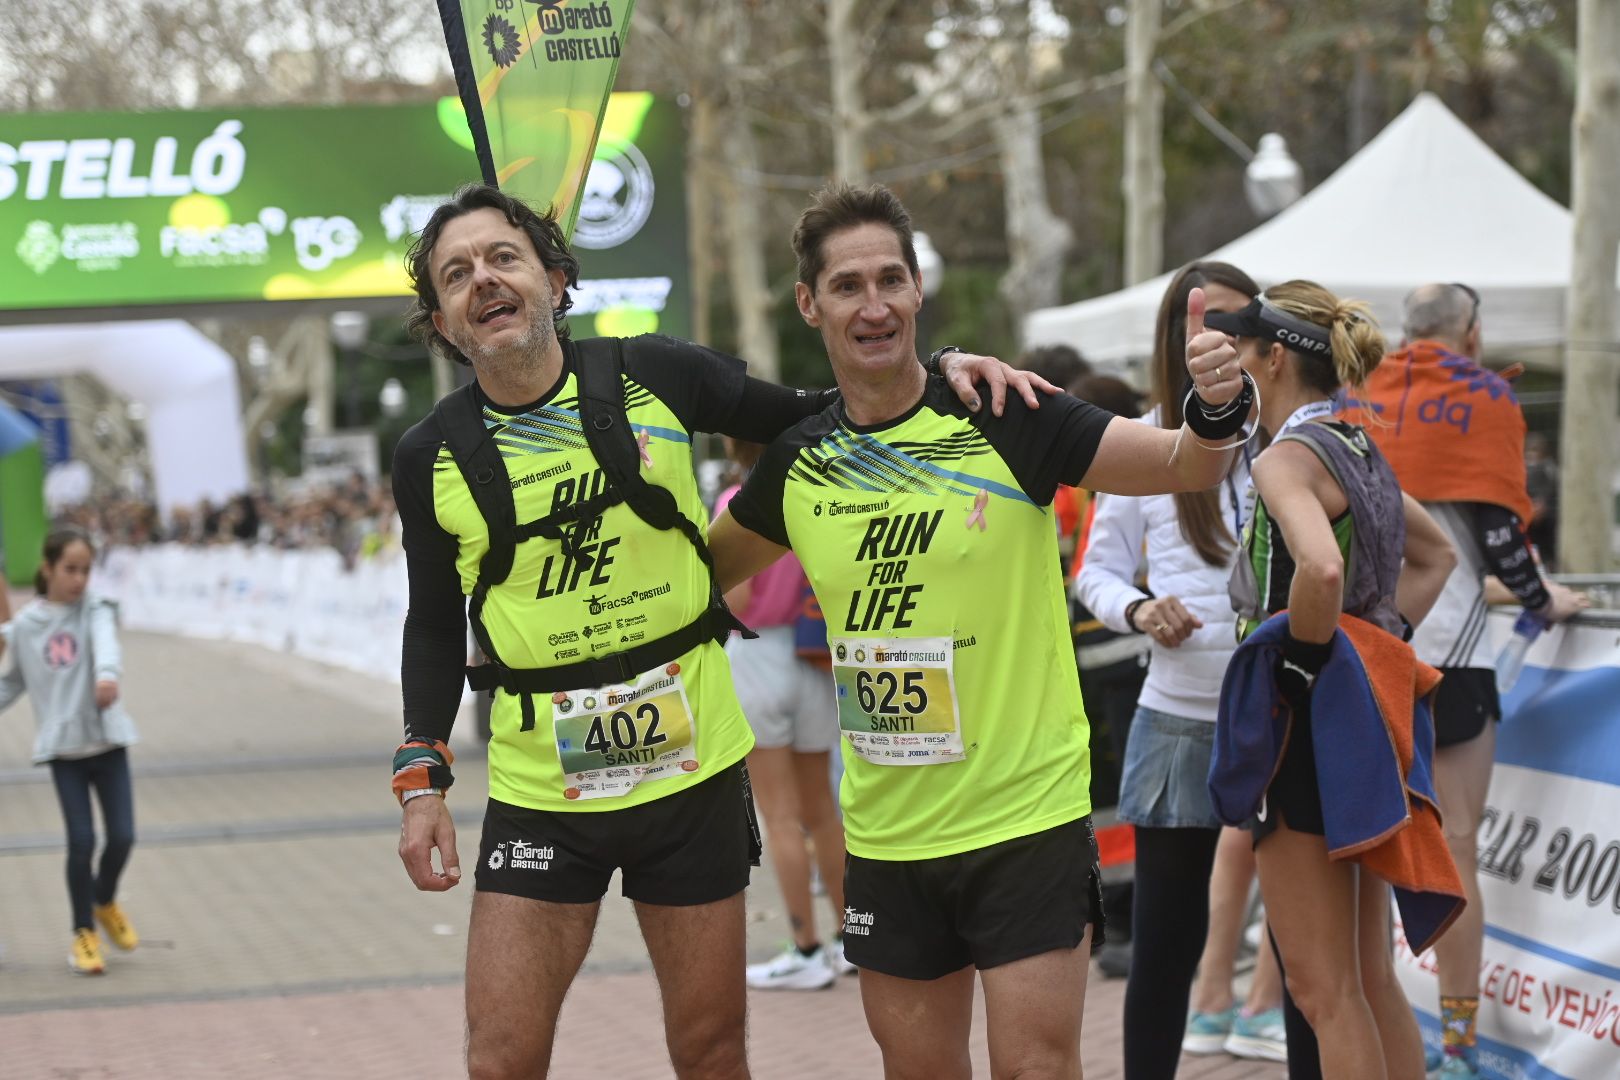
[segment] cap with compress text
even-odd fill
[[[1328,358],[1332,356],[1331,333],[1329,329],[1299,318],[1271,304],[1263,293],[1237,312],[1210,312],[1205,315],[1205,326],[1234,336],[1259,338],[1280,343],[1296,352]]]

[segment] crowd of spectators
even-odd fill
[[[175,507],[165,520],[153,502],[131,498],[102,498],[60,511],[57,520],[86,529],[101,550],[111,547],[172,543],[199,546],[230,544],[263,545],[282,550],[332,547],[349,560],[374,556],[398,547],[398,522],[391,492],[385,483],[373,482],[356,473],[345,482],[277,495],[245,492],[218,504],[207,500],[194,507]]]

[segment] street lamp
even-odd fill
[[[329,321],[333,342],[343,351],[344,371],[344,426],[350,430],[360,426],[359,414],[360,408],[358,377],[358,351],[366,342],[369,329],[369,318],[361,311],[340,311],[332,314]]]
[[[379,407],[385,418],[396,419],[404,413],[408,400],[407,392],[400,381],[394,377],[389,377],[380,389],[378,397]]]
[[[1244,186],[1247,199],[1254,212],[1262,218],[1272,217],[1298,200],[1303,190],[1302,169],[1288,152],[1284,137],[1277,133],[1268,133],[1261,136],[1258,149],[1246,168]]]

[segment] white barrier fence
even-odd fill
[[[403,557],[397,553],[361,561],[349,571],[334,550],[283,551],[232,546],[203,548],[166,545],[134,549],[112,549],[94,575],[94,589],[119,600],[124,625],[135,629],[252,643],[397,682],[399,677],[402,627],[407,604],[407,582]]]
[[[1523,674],[1504,700],[1495,767],[1480,838],[1480,879],[1487,921],[1478,1026],[1482,1076],[1515,1080],[1611,1080],[1620,1075],[1620,621],[1611,612],[1550,630],[1531,648]],[[1398,971],[1430,1044],[1439,1043],[1438,994],[1432,952],[1415,958],[1402,940],[1398,948]],[[1507,638],[1513,613],[1493,613],[1492,633],[1499,644]]]

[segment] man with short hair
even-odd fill
[[[1438,967],[1443,1053],[1431,1056],[1428,1068],[1447,1080],[1473,1080],[1477,1075],[1475,1025],[1485,913],[1477,880],[1476,837],[1485,806],[1501,709],[1486,627],[1485,578],[1495,575],[1527,609],[1549,624],[1566,619],[1586,606],[1585,598],[1543,577],[1524,534],[1530,508],[1523,453],[1526,423],[1508,382],[1477,363],[1483,351],[1479,296],[1471,287],[1457,282],[1421,285],[1405,298],[1404,347],[1388,355],[1367,380],[1362,408],[1370,408],[1376,418],[1364,425],[1391,464],[1404,491],[1414,496],[1446,531],[1459,557],[1440,597],[1412,638],[1416,654],[1444,674],[1435,696],[1435,784],[1448,843],[1461,874],[1468,904],[1434,947]]]
[[[494,693],[489,754],[490,793],[478,855],[467,959],[468,1072],[475,1079],[545,1075],[561,1003],[588,950],[610,875],[621,871],[660,985],[666,1038],[677,1077],[744,1078],[744,890],[759,847],[744,759],[752,743],[720,644],[736,626],[713,581],[691,451],[694,431],[764,441],[833,400],[748,379],[740,360],[662,336],[571,341],[564,319],[579,272],[554,213],[541,214],[492,187],[471,184],[434,212],[408,256],[416,298],[407,323],[433,349],[472,366],[476,381],[450,395],[399,441],[392,473],[411,590],[401,669],[406,739],[394,756],[394,788],[404,806],[400,858],[418,889],[442,892],[461,878],[453,825],[444,801],[452,759],[447,744],[460,699],[468,621],[489,664],[466,672],[472,687]],[[997,362],[971,358],[951,373],[982,372],[995,390],[1006,377]]]
[[[1065,395],[1032,412],[1013,400],[1002,418],[974,418],[917,364],[915,333],[922,294],[909,214],[889,190],[838,185],[816,194],[794,232],[800,316],[821,335],[843,399],[775,441],[710,533],[723,588],[768,564],[791,546],[805,567],[827,619],[846,769],[842,790],[846,840],[845,956],[860,969],[864,1008],[890,1078],[966,1078],[975,967],[985,987],[992,1072],[998,1076],[1076,1078],[1089,949],[1102,918],[1096,843],[1090,820],[1088,734],[1072,652],[1050,503],[1060,482],[1130,495],[1211,486],[1222,477],[1253,398],[1225,335],[1201,332],[1202,293],[1190,305],[1193,431],[1178,434],[1118,418]]]

